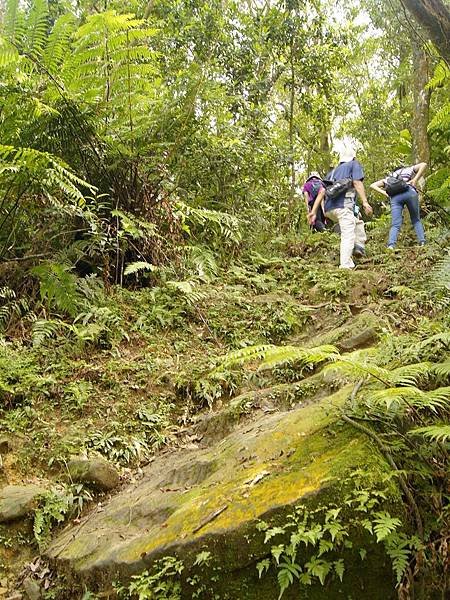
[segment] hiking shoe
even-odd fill
[[[355,246],[353,250],[353,255],[356,257],[360,258],[365,256],[365,250],[362,246],[356,245]]]
[[[420,243],[419,241],[419,246],[422,247],[426,245],[426,242],[425,241],[421,241]]]
[[[387,250],[394,251],[396,250],[394,246],[392,245],[388,245],[387,248]]]

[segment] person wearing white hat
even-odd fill
[[[339,158],[339,164],[326,176],[325,181],[330,184],[335,183],[343,189],[335,195],[328,193],[325,187],[320,191],[308,216],[308,221],[312,224],[316,221],[318,209],[324,199],[325,216],[339,223],[341,233],[340,250],[340,267],[350,269],[356,266],[351,256],[364,256],[366,237],[363,220],[359,217],[359,210],[356,204],[356,195],[360,197],[366,215],[372,215],[372,207],[368,203],[363,182],[364,176],[362,165],[355,158],[356,152],[351,146],[347,146],[342,149]]]

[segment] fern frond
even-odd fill
[[[447,131],[450,129],[450,102],[447,102],[440,108],[431,120],[428,126],[428,131],[431,133],[438,131],[438,130]]]
[[[224,239],[233,243],[239,243],[242,237],[239,226],[239,220],[234,216],[224,212],[203,208],[194,208],[189,206],[181,201],[177,201],[175,208],[175,213],[182,223],[185,230],[190,232],[189,227],[200,226],[203,228],[205,226],[216,228]]]
[[[372,361],[358,359],[358,356],[352,356],[352,354],[341,355],[333,364],[326,367],[325,370],[328,371],[336,370],[347,376],[356,378],[361,376],[370,375],[375,379],[381,381],[384,385],[389,385],[390,371],[373,363]]]
[[[148,117],[148,104],[150,97],[152,76],[157,73],[155,54],[149,47],[148,38],[155,34],[156,30],[148,28],[147,23],[129,14],[118,14],[114,11],[110,10],[98,14],[90,15],[85,23],[76,31],[73,52],[64,65],[64,78],[74,93],[79,93],[86,102],[101,103],[101,110],[107,112],[111,135],[115,138],[117,129],[126,126],[130,130],[130,118],[133,122],[143,113]],[[146,103],[134,103],[131,96],[138,90],[142,90]],[[128,131],[129,136],[135,133]]]
[[[79,188],[84,188],[94,192],[95,188],[72,172],[68,166],[59,159],[46,152],[41,152],[32,148],[18,147],[9,146],[0,144],[0,168],[4,173],[11,169],[16,178],[19,173],[24,183],[29,182],[29,185],[37,186],[35,182],[39,182],[39,188],[51,193],[58,190],[78,205],[84,205],[84,197]]]
[[[72,316],[78,313],[83,304],[83,299],[77,287],[75,275],[71,273],[69,266],[56,263],[45,263],[32,269],[32,273],[38,277],[40,282],[40,293],[42,301],[45,301],[50,307],[54,307]]]
[[[131,263],[125,268],[124,272],[124,276],[134,274],[140,271],[145,270],[154,271],[158,268],[154,265],[145,261],[139,261]]]
[[[231,352],[219,359],[219,363],[214,372],[231,366],[242,365],[255,360],[262,361],[260,368],[270,368],[276,365],[288,362],[295,362],[304,365],[314,365],[322,363],[329,360],[335,360],[339,355],[338,349],[331,345],[326,345],[310,348],[305,348],[293,346],[257,345],[248,347],[235,351]]]
[[[450,331],[444,331],[433,335],[417,343],[416,348],[422,350],[429,348],[430,346],[433,347],[439,346],[445,348],[446,350],[450,350]]]
[[[403,366],[390,371],[389,378],[390,383],[395,386],[412,386],[416,385],[419,379],[427,378],[433,371],[434,363],[428,362],[419,363]]]
[[[23,11],[20,6],[20,0],[7,0],[6,5],[6,11],[3,28],[5,34],[11,41],[20,46],[22,45],[25,35],[25,16]]]
[[[52,29],[48,37],[42,57],[44,64],[51,73],[56,73],[70,51],[70,39],[75,29],[75,18],[70,12],[59,17],[54,24]]]
[[[32,343],[34,347],[38,347],[42,345],[46,340],[56,336],[57,334],[65,325],[62,321],[54,320],[38,319],[33,322],[32,327]]]
[[[432,78],[428,83],[426,87],[432,90],[443,86],[450,77],[450,69],[445,61],[440,61],[436,67]]]
[[[218,271],[218,266],[213,254],[208,248],[201,246],[196,246],[188,245],[181,248],[188,253],[189,261],[195,269],[199,277],[203,279],[209,279],[217,275]]]
[[[167,287],[171,288],[180,292],[185,298],[189,304],[195,304],[199,302],[207,296],[207,292],[200,291],[195,289],[195,282],[191,281],[167,281],[166,283]]]
[[[384,405],[388,411],[394,410],[395,412],[405,410],[411,405],[418,409],[427,409],[435,413],[441,410],[449,409],[450,387],[443,387],[427,392],[425,392],[414,386],[404,386],[406,387],[388,388],[372,392],[365,398],[369,404]]]
[[[432,372],[436,374],[439,377],[446,379],[450,377],[450,359],[447,360],[447,361],[433,365],[432,370]]]
[[[151,235],[157,235],[157,228],[154,224],[139,218],[125,211],[117,210],[113,210],[111,215],[120,219],[120,225],[122,232],[134,239],[142,239]]]
[[[422,435],[427,438],[431,439],[432,441],[444,443],[450,443],[450,425],[446,424],[436,424],[438,425],[433,425],[414,429],[408,432],[408,435]]]
[[[0,68],[6,67],[13,64],[17,63],[19,59],[19,54],[17,50],[8,40],[1,36],[0,37]]]
[[[39,58],[41,55],[47,39],[48,19],[49,15],[48,10],[47,0],[33,0],[29,14],[26,23],[26,50],[33,58]]]
[[[436,301],[441,304],[445,304],[450,303],[450,254],[447,254],[440,258],[433,267],[425,284],[425,289],[433,293],[436,298],[437,295]],[[448,191],[450,196],[450,177],[449,180],[449,186]]]

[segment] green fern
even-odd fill
[[[49,339],[57,336],[57,335],[65,325],[62,321],[58,320],[37,319],[33,322],[32,327],[32,343],[34,347],[38,347],[42,345],[45,341]]]
[[[74,174],[65,163],[48,153],[29,148],[18,148],[0,144],[0,177],[5,174],[12,174],[15,183],[21,182],[37,190],[48,192],[48,199],[53,201],[56,199],[52,196],[57,190],[77,205],[84,205],[84,197],[79,188],[84,188],[95,192],[94,187]]]
[[[218,266],[213,254],[207,247],[187,245],[181,248],[188,254],[189,265],[197,272],[198,277],[204,280],[209,280],[218,274]]]
[[[129,264],[124,270],[124,274],[125,276],[137,273],[141,271],[154,271],[158,268],[154,265],[145,261],[138,261]]]
[[[417,428],[412,430],[407,433],[410,435],[421,435],[436,442],[446,443],[450,443],[450,425],[446,424],[437,424],[424,427]]]
[[[386,385],[389,385],[391,373],[389,369],[378,366],[374,360],[374,352],[360,351],[359,351],[338,356],[333,363],[325,368],[326,371],[337,371],[351,378],[353,378],[370,375],[375,379]]]
[[[184,297],[188,304],[194,305],[197,304],[206,297],[207,297],[208,293],[207,292],[196,289],[196,281],[186,280],[188,281],[167,281],[166,284],[167,287],[177,291]]]
[[[19,54],[16,48],[4,37],[0,36],[0,68],[8,67],[12,65],[16,65],[19,59]]]
[[[0,309],[0,330],[6,330],[10,324],[15,319],[19,319],[30,310],[28,301],[25,299],[17,299],[14,290],[6,286],[1,288],[0,289],[0,301],[4,301]]]
[[[435,348],[442,348],[449,352],[450,348],[450,331],[442,331],[427,338],[417,343],[416,348],[419,350],[424,350],[430,348],[430,347]]]
[[[449,378],[450,376],[450,358],[446,361],[438,364],[434,364],[432,367],[432,371],[440,378],[444,379],[445,380]]]
[[[182,223],[182,227],[186,232],[191,233],[191,229],[199,228],[203,232],[205,227],[210,227],[213,231],[217,233],[225,240],[235,244],[239,243],[242,237],[239,226],[239,220],[235,217],[227,213],[204,208],[194,208],[189,206],[181,201],[177,201],[175,208],[175,213]]]
[[[40,282],[40,292],[41,300],[46,303],[49,308],[55,308],[74,317],[79,312],[84,302],[82,297],[77,287],[77,279],[70,271],[70,266],[54,263],[45,263],[32,269],[32,273],[38,277]]]
[[[21,45],[25,37],[26,28],[25,23],[25,15],[20,6],[20,0],[7,0],[5,17],[3,26],[4,34],[16,44]]]
[[[433,90],[440,87],[443,87],[446,81],[450,79],[450,69],[448,65],[445,61],[440,61],[436,67],[433,76],[427,85],[427,88]]]
[[[448,408],[450,397],[450,387],[442,387],[431,391],[425,392],[416,387],[411,386],[388,388],[372,392],[366,396],[366,403],[385,406],[387,411],[395,410],[394,412],[407,410],[410,405],[418,409],[428,410],[434,413],[437,413]]]
[[[148,40],[156,33],[155,29],[149,28],[146,21],[137,19],[129,14],[118,14],[114,11],[110,10],[102,13],[90,15],[82,26],[75,33],[72,53],[64,63],[62,77],[73,94],[87,102],[97,106],[98,111],[104,118],[105,128],[104,133],[121,144],[130,138],[136,140],[142,131],[142,116],[148,117],[151,102],[155,92],[152,82],[158,73],[156,66],[156,56],[149,47]]]
[[[425,284],[425,289],[433,295],[433,299],[442,310],[450,304],[450,253],[448,253],[439,259],[434,266]],[[450,176],[448,182],[448,196],[450,196]]]
[[[70,52],[70,41],[75,29],[75,17],[70,13],[66,13],[58,18],[54,24],[52,29],[48,37],[42,56],[42,60],[45,66],[50,72],[54,74],[58,73],[61,66]]]
[[[47,0],[33,0],[26,22],[26,44],[24,49],[32,58],[39,58],[43,51],[47,38],[47,33],[49,22],[49,18]]]
[[[388,379],[391,385],[400,386],[413,386],[417,384],[419,380],[426,380],[434,371],[434,364],[430,362],[422,362],[404,366],[391,370],[388,375]]]
[[[243,365],[252,361],[262,361],[259,368],[271,368],[279,364],[290,362],[294,362],[300,365],[309,365],[313,366],[331,360],[336,360],[339,355],[338,351],[333,345],[326,345],[310,348],[306,348],[291,346],[257,345],[231,352],[219,360],[219,364],[214,371],[238,365]]]

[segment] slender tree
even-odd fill
[[[422,25],[426,30],[429,36],[442,56],[446,61],[450,61],[450,10],[442,0],[402,0],[403,3],[418,23]]]
[[[413,157],[416,162],[423,161],[430,163],[430,151],[428,135],[429,111],[431,93],[430,89],[426,87],[430,76],[430,58],[415,37],[411,38],[413,66],[413,112],[411,126],[413,145]]]

